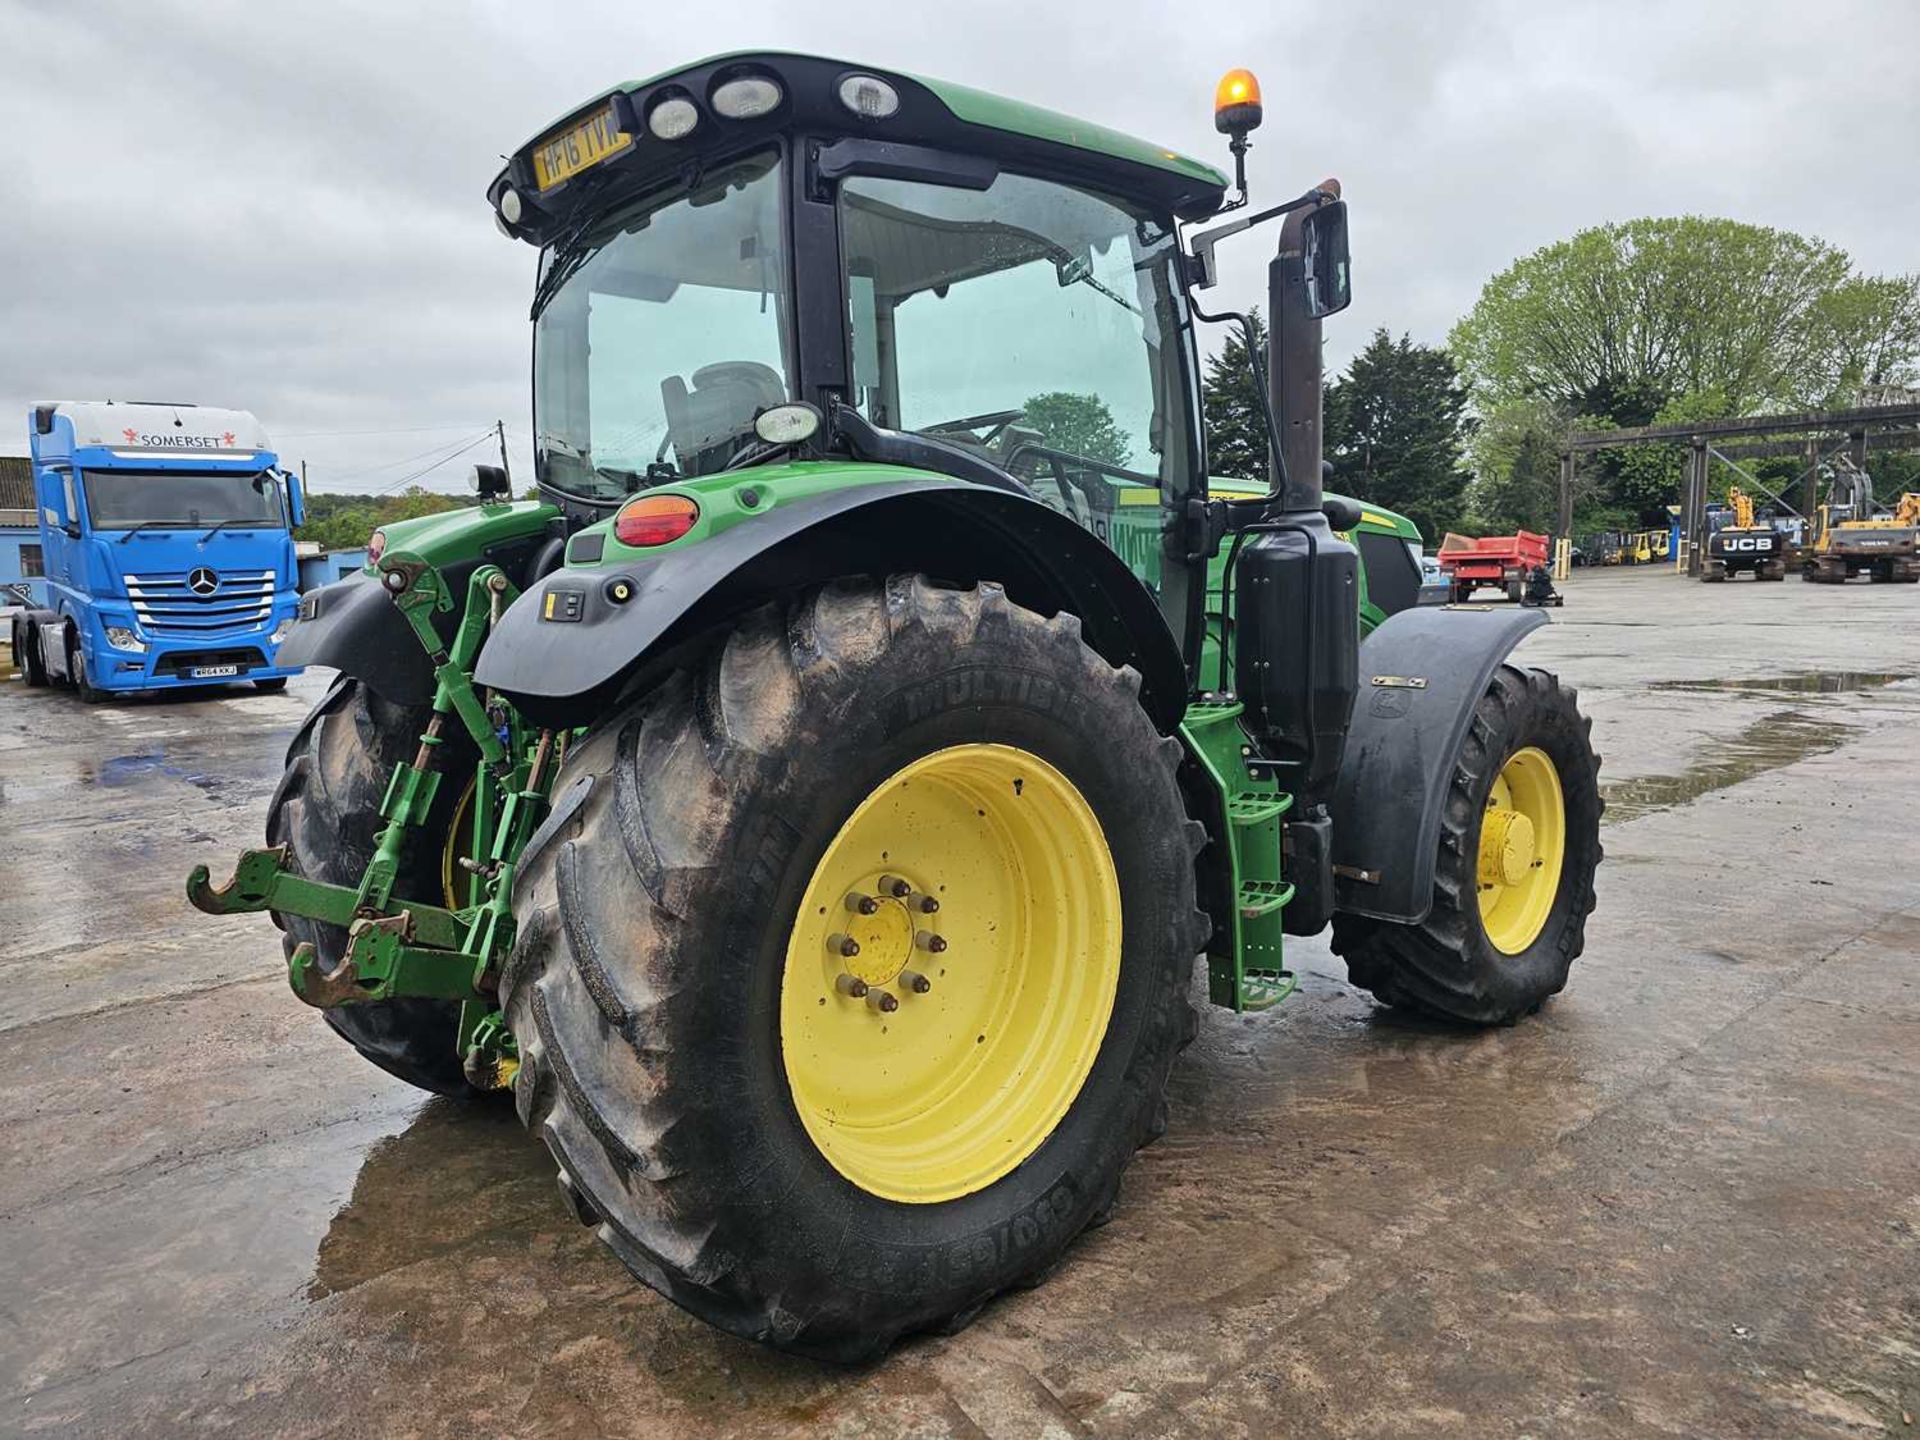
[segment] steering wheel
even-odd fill
[[[1010,426],[1023,418],[1025,413],[1023,409],[1008,409],[957,419],[919,428],[921,433],[935,435],[961,431],[973,432],[986,427],[985,435],[973,434],[968,437],[981,446],[988,446]]]

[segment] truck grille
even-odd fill
[[[256,626],[270,616],[275,588],[274,572],[216,572],[199,570],[172,574],[128,575],[126,587],[142,629],[157,635],[188,635]],[[212,573],[215,584],[208,592],[205,577]]]

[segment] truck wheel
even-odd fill
[[[77,637],[70,634],[68,638],[67,666],[69,675],[78,698],[85,704],[96,705],[111,699],[109,693],[92,685],[88,676],[85,646],[79,643]]]
[[[308,878],[334,884],[357,885],[374,853],[382,822],[378,814],[395,762],[412,757],[429,710],[392,705],[349,677],[341,676],[302,724],[288,748],[285,772],[269,804],[267,843],[290,846],[292,870]],[[450,1096],[476,1093],[465,1079],[457,1043],[459,1005],[451,1001],[408,998],[338,1007],[322,1012],[328,1025],[375,1065],[419,1088]],[[395,895],[443,903],[442,854],[462,788],[463,768],[470,773],[478,758],[464,735],[449,726],[439,752],[444,775],[414,852],[404,857]],[[298,941],[313,942],[324,964],[335,964],[345,950],[345,930],[306,918],[274,913],[289,958]]]
[[[1593,876],[1602,854],[1598,831],[1603,805],[1597,786],[1598,763],[1575,694],[1548,672],[1502,665],[1481,700],[1452,768],[1453,782],[1443,814],[1430,914],[1420,925],[1406,925],[1336,914],[1332,944],[1346,962],[1351,980],[1386,1003],[1470,1024],[1512,1023],[1564,987],[1572,963],[1583,950],[1585,921],[1595,904]]]
[[[27,686],[31,688],[42,688],[48,685],[48,676],[37,630],[17,615],[13,620],[11,641],[16,667],[22,675]]]
[[[288,677],[281,676],[261,679],[252,682],[255,689],[262,693],[273,694],[282,693],[288,686]]]
[[[1505,589],[1509,601],[1517,604],[1521,603],[1524,593],[1524,582],[1515,578],[1506,582]]]
[[[1205,835],[1185,814],[1174,777],[1181,746],[1157,733],[1137,701],[1138,678],[1088,649],[1072,616],[1046,618],[1011,603],[996,584],[948,590],[919,577],[832,585],[751,614],[704,659],[606,723],[563,767],[554,794],[583,793],[566,825],[525,860],[514,895],[523,936],[501,979],[509,1023],[520,1044],[519,1113],[559,1161],[563,1194],[639,1279],[712,1325],[790,1352],[846,1363],[878,1356],[902,1333],[958,1327],[999,1291],[1039,1274],[1112,1205],[1131,1153],[1164,1129],[1168,1070],[1198,1025],[1186,992],[1208,925],[1194,905],[1193,859]]]

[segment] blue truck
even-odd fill
[[[279,667],[276,651],[296,618],[298,573],[292,530],[304,516],[298,479],[282,471],[261,424],[248,412],[180,404],[60,402],[34,406],[29,416],[34,498],[42,548],[48,604],[15,612],[11,624],[14,661],[29,685],[67,685],[89,704],[123,692],[245,682],[268,691],[282,689],[297,670]]]

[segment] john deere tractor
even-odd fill
[[[1321,491],[1320,320],[1348,304],[1346,210],[1333,181],[1251,214],[1243,174],[1260,97],[1245,71],[1223,81],[1216,110],[1239,180],[1157,145],[964,87],[821,58],[754,52],[705,61],[600,94],[517,150],[487,192],[502,231],[539,249],[532,365],[538,502],[511,503],[484,471],[480,506],[387,527],[363,572],[307,597],[282,659],[340,673],[292,742],[263,847],[220,886],[196,870],[188,893],[209,912],[269,910],[284,931],[292,988],[373,1062],[431,1091],[513,1090],[523,1120],[553,1151],[565,1200],[644,1283],[725,1330],[818,1358],[867,1358],[905,1333],[958,1326],[1006,1287],[1032,1281],[1113,1207],[1129,1156],[1166,1126],[1168,1071],[1198,1028],[1189,982],[1202,955],[1214,1004],[1257,1011],[1293,988],[1283,939],[1327,928],[1354,981],[1388,1004],[1467,1025],[1509,1024],[1561,989],[1581,948],[1599,850],[1596,761],[1572,690],[1507,658],[1540,610],[1418,607],[1412,527]],[[1273,340],[1260,374],[1273,450],[1266,483],[1209,487],[1196,336],[1220,244],[1265,227]]]

